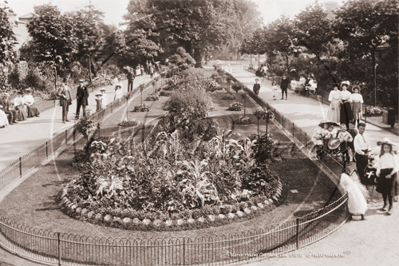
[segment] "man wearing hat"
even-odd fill
[[[258,83],[259,81],[260,80],[256,78],[255,80],[255,84],[253,86],[253,92],[256,94],[254,95],[258,95],[260,90],[260,84]]]
[[[99,92],[95,94],[96,98],[95,97],[96,105],[96,111],[98,111],[102,109],[102,94],[103,93]]]
[[[77,89],[77,97],[76,95],[77,100],[77,104],[76,119],[79,119],[80,108],[82,107],[83,115],[85,118],[86,114],[86,107],[88,104],[88,100],[89,94],[88,90],[86,86],[84,86],[84,80],[82,79],[79,80],[79,85]]]
[[[134,69],[129,68],[127,75],[128,85],[127,89],[129,91],[127,92],[133,91],[133,84],[135,77],[133,70]]]
[[[287,90],[290,83],[290,81],[284,74],[282,81],[281,79],[280,87],[282,91],[282,96],[281,100],[285,99],[284,98],[284,94],[285,94],[285,98],[287,101]]]
[[[3,107],[3,111],[8,115],[8,120],[10,125],[12,125],[14,123],[18,123],[16,120],[17,116],[17,112],[14,108],[13,110],[13,105],[10,103],[9,98],[9,93],[5,92],[4,91],[2,98],[0,98],[0,105],[4,106]]]
[[[62,123],[69,122],[68,117],[69,105],[73,104],[72,103],[72,99],[70,89],[66,84],[67,80],[68,79],[64,78],[62,84],[61,89],[60,87],[58,91],[58,95],[60,98],[60,105],[62,108]]]

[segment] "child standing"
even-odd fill
[[[347,130],[346,124],[343,124],[342,123],[340,132],[338,133],[338,137],[341,143],[340,147],[340,151],[341,151],[343,157],[343,161],[349,163],[350,159],[353,159],[349,157],[349,148],[350,150],[349,143],[352,142],[353,142],[353,138],[349,132]]]
[[[358,133],[358,131],[355,127],[355,123],[352,119],[349,123],[349,129],[348,131],[351,135],[353,139],[354,141],[354,139]],[[349,157],[350,155],[350,161],[354,161],[354,153],[355,153],[353,141],[349,143],[349,146],[351,150],[348,152],[350,152]]]
[[[273,96],[273,100],[276,100],[276,94],[278,87],[277,89],[277,85],[276,82],[272,82],[272,88]]]
[[[311,141],[313,143],[313,147],[311,149],[311,153],[314,154],[317,150],[321,150],[321,149],[323,146],[323,141],[324,137],[328,134],[328,124],[324,122],[326,122],[327,121],[322,121],[318,126],[318,127],[314,129],[314,132]]]

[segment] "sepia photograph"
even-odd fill
[[[40,0],[0,0],[0,266],[79,265],[119,266],[210,265],[239,266],[334,265],[395,266],[399,260],[399,84],[398,46],[399,16],[399,0]]]

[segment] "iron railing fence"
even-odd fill
[[[251,96],[254,101],[262,107],[273,112],[275,117],[275,122],[279,123],[282,127],[288,131],[294,138],[304,145],[304,149],[309,150],[310,146],[306,145],[311,141],[311,136],[306,133],[303,129],[298,126],[289,119],[287,118],[276,109],[267,102],[262,99],[254,94],[254,92],[247,87],[241,82],[236,79],[235,77],[228,73],[225,74],[227,75],[237,83],[241,84],[245,88],[246,92]],[[325,160],[321,162],[325,166],[338,176],[345,170],[345,165],[338,161],[333,156],[327,155]]]
[[[271,256],[293,251],[316,241],[339,228],[345,220],[347,195],[345,194],[333,203],[317,211],[295,219],[289,220],[281,224],[273,225],[263,228],[224,235],[217,235],[205,237],[158,239],[110,239],[57,233],[24,226],[0,217],[0,241],[4,248],[34,260],[62,265],[84,264],[89,265],[133,265],[137,266],[164,265],[224,265],[240,261],[259,259],[266,256]]]
[[[346,203],[348,194],[344,194],[336,201],[315,212],[280,224],[259,229],[226,235],[217,235],[208,237],[188,238],[154,239],[111,239],[57,233],[24,226],[0,216],[0,243],[2,247],[14,253],[26,258],[48,264],[69,265],[83,264],[88,265],[213,265],[224,265],[236,262],[265,258],[292,251],[316,241],[335,231],[345,222],[347,215]],[[72,144],[81,135],[77,132],[76,124],[64,132],[60,132],[49,141],[19,159],[0,172],[0,179],[2,183],[8,184],[42,161],[55,153],[57,149],[68,143]],[[104,109],[90,115],[94,121],[98,122],[125,104],[129,98],[125,97],[119,102],[113,102]],[[303,135],[302,143],[308,139],[306,134],[275,109],[276,120],[287,130],[291,127],[296,137]],[[145,89],[151,86],[162,86],[162,81],[154,83],[149,82],[133,90],[130,95],[137,93],[141,88]],[[258,103],[259,97],[253,97]],[[260,102],[263,107],[265,102]]]

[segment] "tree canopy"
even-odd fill
[[[8,13],[8,9],[9,8],[5,7],[4,8],[0,7],[0,26],[1,24],[0,31],[0,64],[5,65],[6,65],[16,60],[14,51],[13,50],[16,40],[15,36],[9,21],[7,11]]]

